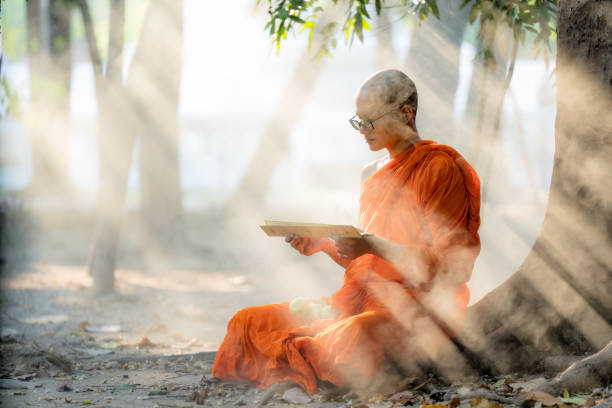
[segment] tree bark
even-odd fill
[[[68,153],[70,133],[69,118],[69,104],[71,73],[70,32],[70,10],[62,1],[54,0],[50,1],[47,7],[43,8],[40,0],[27,1],[28,54],[30,73],[30,106],[28,114],[28,125],[32,146],[33,177],[28,187],[28,192],[33,194],[46,193],[63,193],[69,188],[68,171]],[[49,44],[42,40],[50,38]]]
[[[150,12],[143,26],[140,48],[130,78],[138,82],[133,87],[134,95],[138,97],[138,102],[143,126],[140,135],[140,181],[142,228],[142,246],[147,268],[158,268],[163,266],[173,248],[178,244],[179,223],[182,213],[182,204],[178,154],[180,133],[178,111],[181,77],[182,56],[183,2],[175,0],[153,0]],[[159,37],[159,27],[166,27],[163,36]]]
[[[116,265],[116,255],[122,217],[124,211],[125,193],[134,142],[134,136],[130,128],[130,106],[128,97],[122,84],[122,59],[125,7],[125,0],[112,0],[109,27],[109,44],[106,76],[102,77],[101,58],[97,51],[87,4],[83,0],[81,4],[89,40],[89,47],[96,74],[96,86],[98,106],[98,135],[100,158],[100,173],[96,223],[89,258],[89,270],[93,280],[94,294],[104,294],[114,290],[114,272]]]
[[[558,32],[557,79],[558,89],[555,134],[556,151],[548,207],[540,234],[530,253],[516,273],[509,279],[468,310],[467,318],[460,339],[481,357],[496,372],[533,371],[546,356],[592,352],[602,349],[612,338],[612,299],[609,294],[612,268],[612,185],[609,176],[612,172],[612,120],[609,114],[612,108],[612,3],[592,0],[573,0],[559,4]]]
[[[289,149],[289,135],[307,101],[324,64],[322,60],[313,60],[313,56],[306,49],[298,61],[288,85],[279,100],[272,117],[265,127],[253,158],[247,167],[240,185],[229,201],[226,210],[228,218],[234,218],[246,213],[261,211],[267,190],[274,171],[282,157],[287,156]]]
[[[415,82],[419,96],[419,105],[416,123],[422,138],[435,140],[452,145],[455,140],[456,130],[452,120],[453,116],[454,99],[459,77],[459,52],[466,26],[468,22],[468,8],[459,11],[460,0],[439,0],[440,20],[431,15],[414,29],[409,52],[406,63],[406,72]]]

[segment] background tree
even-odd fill
[[[495,371],[532,370],[549,355],[592,352],[605,346],[612,337],[612,298],[608,295],[612,257],[612,189],[608,176],[612,166],[607,158],[611,153],[612,119],[605,113],[611,110],[612,62],[612,3],[590,0],[575,0],[561,4],[558,27],[557,82],[558,92],[555,137],[556,150],[548,209],[538,238],[526,260],[513,276],[479,302],[469,308],[467,322],[456,343],[461,352],[453,359],[437,362],[442,370],[461,362]],[[516,44],[525,41],[526,31],[534,32],[534,43],[546,51],[554,37],[556,4],[548,0],[499,2],[483,0],[465,0],[460,7],[469,7],[470,21],[480,20],[483,48],[480,52],[488,63],[497,62],[490,46],[498,31],[507,25]],[[320,7],[316,1],[269,1],[269,21],[273,40],[280,44],[286,33],[316,20]],[[346,14],[342,27],[347,43],[357,36],[362,41],[371,13],[381,14],[382,1],[357,0],[345,2]],[[430,13],[440,17],[438,3],[434,0],[402,4],[423,19]],[[511,66],[506,66],[505,82],[511,80]],[[465,361],[466,356],[477,360]],[[321,48],[330,50],[325,43]]]
[[[142,255],[150,268],[164,259],[165,248],[175,234],[176,222],[181,213],[181,193],[178,174],[178,100],[180,80],[181,50],[182,26],[182,2],[171,0],[153,0],[147,11],[140,39],[125,84],[122,79],[123,44],[125,11],[125,0],[112,0],[109,26],[108,53],[105,76],[88,5],[85,0],[78,0],[83,19],[91,61],[94,66],[99,115],[98,134],[100,145],[100,179],[97,216],[89,259],[90,273],[94,280],[94,293],[106,293],[113,290],[117,247],[125,205],[126,186],[136,138],[140,136],[142,235]],[[163,41],[159,41],[158,31],[161,25],[168,28]]]
[[[48,2],[34,0],[27,2],[27,16],[28,56],[30,71],[30,104],[27,123],[31,136],[32,148],[33,175],[28,190],[32,194],[49,193],[55,191],[64,191],[69,187],[67,163],[70,131],[69,110],[69,102],[71,75],[70,29],[70,3],[62,0],[52,0]]]

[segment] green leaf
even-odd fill
[[[380,15],[381,11],[381,0],[375,0],[375,7],[377,15]]]
[[[438,19],[440,19],[440,13],[437,4],[436,0],[427,0],[429,7],[432,12],[436,17]]]
[[[354,17],[354,31],[357,35],[360,41],[363,43],[363,20],[361,14],[357,13],[356,13]]]
[[[149,396],[163,395],[167,395],[168,393],[168,391],[166,390],[153,390],[148,393]]]
[[[295,15],[290,15],[289,18],[294,21],[305,25],[306,21],[299,17]]]
[[[469,21],[472,25],[477,18],[479,13],[479,6],[478,4],[474,4],[471,8],[469,12]]]
[[[460,6],[459,9],[461,10],[465,8],[472,0],[463,0],[463,1]]]
[[[371,30],[371,28],[368,22],[365,18],[362,18],[363,29],[367,30]]]

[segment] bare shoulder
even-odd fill
[[[384,156],[369,163],[364,166],[361,173],[361,183],[365,182],[365,181],[385,164],[389,160],[389,156]]]

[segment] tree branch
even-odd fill
[[[93,28],[93,24],[90,11],[86,0],[77,0],[82,15],[90,57],[94,68],[96,82],[100,83],[103,79],[102,68],[102,62],[99,50],[98,49],[94,31]]]

